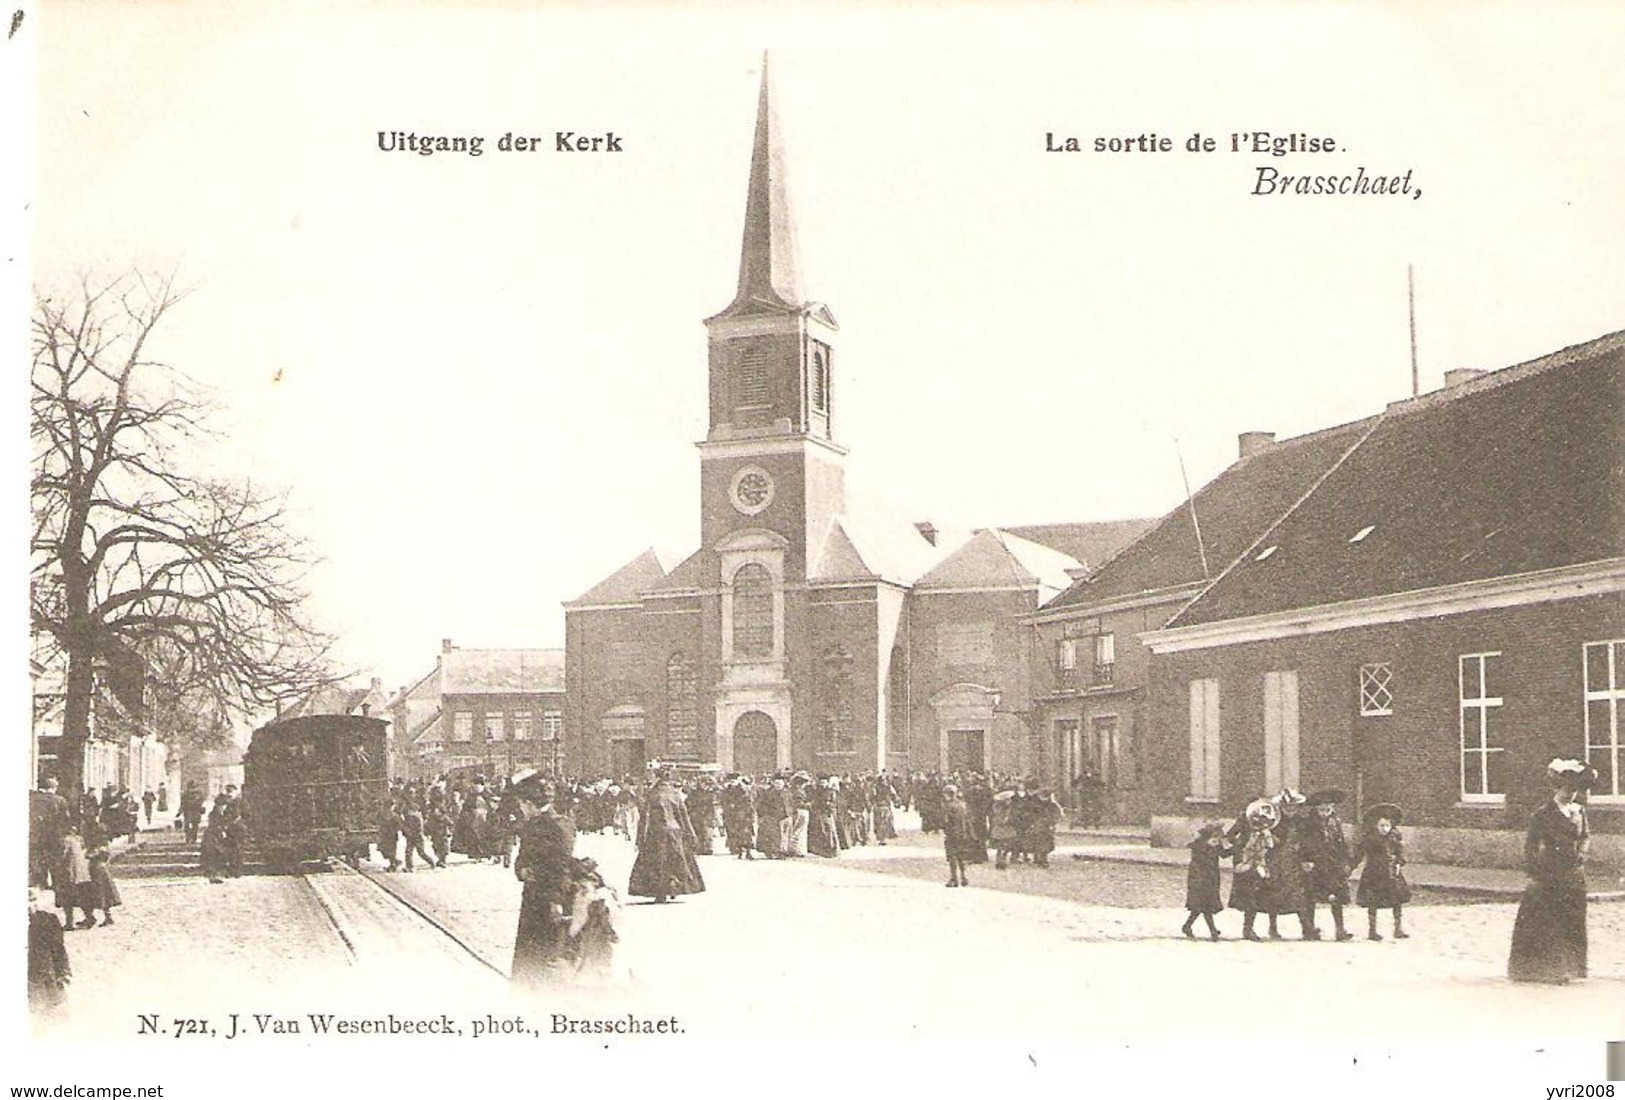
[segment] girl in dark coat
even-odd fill
[[[1348,881],[1351,871],[1350,857],[1336,805],[1345,797],[1341,790],[1329,789],[1310,794],[1308,801],[1314,815],[1308,818],[1309,827],[1306,832],[1305,858],[1313,865],[1308,877],[1308,900],[1312,924],[1314,907],[1321,901],[1329,901],[1337,941],[1348,941],[1355,937],[1346,930],[1344,908],[1350,900]]]
[[[1577,796],[1595,780],[1595,770],[1577,761],[1554,760],[1548,770],[1554,794],[1532,815],[1526,839],[1526,866],[1532,881],[1525,890],[1514,925],[1508,973],[1513,981],[1561,984],[1587,975],[1587,914],[1586,881],[1583,868],[1589,834],[1584,807]]]
[[[650,793],[641,818],[638,851],[630,876],[629,893],[634,896],[648,897],[662,903],[674,896],[701,893],[705,887],[694,853],[695,833],[681,793],[672,779],[663,779]]]
[[[1365,811],[1366,828],[1355,865],[1363,864],[1356,897],[1356,903],[1367,909],[1369,925],[1368,940],[1382,940],[1377,928],[1377,911],[1385,907],[1393,912],[1393,934],[1395,939],[1409,938],[1402,925],[1402,907],[1411,898],[1411,891],[1403,871],[1405,861],[1402,837],[1397,827],[1403,817],[1399,807],[1389,804],[1376,804]]]
[[[1295,914],[1299,917],[1301,937],[1306,940],[1318,940],[1321,936],[1315,925],[1310,900],[1310,886],[1305,865],[1308,861],[1306,840],[1313,826],[1306,810],[1306,799],[1300,792],[1287,789],[1275,798],[1282,812],[1281,823],[1275,832],[1277,843],[1271,851],[1268,865],[1270,882],[1268,889],[1269,939],[1281,939],[1277,925],[1278,917],[1283,914]]]
[[[1212,940],[1218,940],[1220,936],[1213,916],[1224,908],[1220,886],[1220,859],[1230,851],[1222,823],[1205,824],[1188,846],[1191,856],[1187,876],[1187,889],[1185,905],[1189,915],[1181,930],[1187,938],[1194,938],[1193,925],[1199,915],[1204,918]]]
[[[1254,928],[1257,912],[1268,907],[1269,855],[1276,844],[1274,830],[1280,819],[1279,807],[1267,799],[1258,799],[1249,805],[1243,815],[1227,834],[1234,858],[1234,871],[1229,907],[1241,911],[1244,916],[1243,934],[1246,939],[1256,941],[1261,940]]]
[[[110,927],[114,922],[111,909],[122,904],[121,895],[109,868],[110,852],[110,838],[103,833],[98,826],[91,826],[87,831],[86,841],[90,880],[83,897],[87,923],[95,924],[95,911],[99,909],[103,915],[102,924]]]

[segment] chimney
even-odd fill
[[[449,653],[454,649],[453,642],[451,638],[442,638],[442,653]]]
[[[370,684],[373,691],[381,691],[381,686],[382,682],[380,677],[375,676],[371,678]]]
[[[1485,370],[1472,368],[1459,368],[1445,372],[1444,385],[1446,389],[1451,389],[1471,381],[1485,374]]]
[[[934,546],[937,540],[938,530],[929,520],[925,521],[919,521],[915,523],[916,528],[920,534],[926,541]]]
[[[1275,432],[1251,431],[1240,433],[1238,437],[1239,451],[1239,457],[1244,459],[1267,450],[1275,444]]]

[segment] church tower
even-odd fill
[[[709,431],[701,452],[702,546],[712,553],[713,581],[722,589],[716,659],[720,661],[716,716],[719,759],[727,766],[767,771],[790,764],[791,666],[797,662],[800,608],[809,566],[843,507],[845,450],[834,441],[833,360],[837,325],[827,307],[807,300],[801,285],[780,130],[773,106],[771,82],[765,55],[747,190],[737,291],[731,304],[707,321],[709,353]],[[743,718],[744,737],[762,739],[734,747],[733,729]]]

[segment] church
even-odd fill
[[[790,768],[818,773],[992,770],[1014,774],[1052,773],[1045,740],[1035,732],[1030,681],[1033,627],[1021,620],[1146,529],[1143,520],[949,532],[916,517],[861,506],[846,493],[847,450],[839,443],[834,369],[839,329],[830,307],[809,299],[801,285],[781,141],[764,64],[749,173],[738,283],[732,302],[707,320],[709,428],[699,447],[701,545],[669,571],[650,549],[566,605],[565,769],[578,776],[633,774],[655,761],[706,763],[754,775]]]

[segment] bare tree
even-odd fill
[[[304,618],[302,582],[313,560],[304,543],[287,530],[285,498],[251,484],[202,475],[210,402],[189,378],[153,359],[148,346],[159,323],[182,298],[171,282],[137,275],[100,282],[86,279],[65,299],[37,293],[33,322],[31,434],[33,452],[32,627],[66,665],[61,778],[77,789],[99,678],[127,686],[131,676],[158,689],[155,700],[177,714],[183,701],[215,732],[233,716],[248,716],[329,680],[328,639]]]

